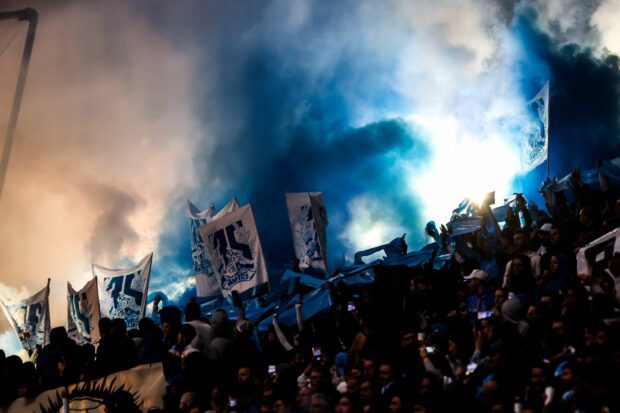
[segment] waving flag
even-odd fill
[[[152,259],[153,253],[146,255],[135,267],[127,269],[109,269],[93,264],[93,274],[97,277],[101,316],[111,318],[123,318],[127,325],[128,329],[137,328],[139,319],[144,316]]]
[[[249,204],[235,210],[200,227],[199,232],[205,244],[205,248],[212,265],[213,270],[219,280],[223,296],[230,296],[233,290],[240,293],[268,283],[268,276],[265,262],[251,206]]]
[[[43,345],[47,344],[49,340],[50,326],[49,301],[49,286],[50,280],[48,279],[47,286],[39,292],[28,298],[14,302],[3,299],[0,302],[7,318],[13,327],[24,349],[30,351],[34,351],[37,345]]]
[[[522,151],[521,160],[523,173],[527,173],[535,168],[546,160],[548,155],[549,135],[549,83],[548,81],[532,100],[528,102],[528,108],[532,111],[535,121],[527,132],[522,145]]]
[[[96,343],[99,339],[98,323],[100,318],[100,307],[97,289],[97,278],[92,278],[80,291],[75,291],[71,284],[67,282],[68,318],[68,335],[79,344],[92,343]]]
[[[300,262],[300,268],[305,269],[309,268],[326,273],[327,270],[325,249],[326,245],[326,237],[327,215],[323,199],[322,193],[318,192],[306,192],[302,193],[286,193],[286,199],[294,246],[296,257]]]
[[[193,204],[188,199],[188,203],[190,218],[190,223],[193,269],[196,279],[196,289],[198,297],[212,297],[219,296],[221,292],[218,279],[215,275],[208,257],[205,251],[204,243],[198,230],[200,226],[219,218],[239,208],[239,204],[236,198],[234,197],[229,203],[216,214],[212,203],[207,210],[201,211]]]

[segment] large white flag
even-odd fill
[[[205,243],[205,247],[214,271],[220,282],[220,286],[223,296],[230,296],[233,290],[240,293],[268,282],[268,276],[265,262],[251,206],[248,204],[233,211],[200,227],[199,231]]]
[[[211,263],[206,253],[204,243],[198,230],[200,226],[219,218],[239,208],[239,203],[234,196],[229,203],[216,214],[212,203],[207,210],[201,211],[193,204],[188,199],[188,203],[190,218],[190,223],[193,269],[196,279],[196,289],[198,297],[212,297],[219,296],[221,292],[218,278],[213,271]]]
[[[34,351],[37,345],[46,345],[49,341],[50,325],[49,302],[49,285],[50,281],[49,278],[46,287],[37,293],[30,297],[14,302],[4,299],[0,300],[0,302],[7,318],[13,327],[24,349],[30,351]]]
[[[67,323],[68,335],[79,344],[92,343],[96,343],[99,339],[99,334],[98,325],[100,317],[100,306],[97,288],[97,278],[92,278],[80,291],[75,291],[71,284],[67,283],[68,316]]]
[[[300,260],[300,269],[310,268],[324,272],[327,272],[326,257],[326,237],[327,215],[324,204],[323,197],[321,192],[305,192],[303,193],[286,193],[286,199],[296,258]]]
[[[578,250],[576,257],[577,261],[577,275],[581,278],[585,279],[590,277],[593,273],[594,268],[599,267],[599,269],[604,270],[607,263],[613,255],[620,252],[620,228],[616,228],[608,233],[594,240]]]
[[[113,318],[120,318],[124,319],[129,329],[138,327],[139,319],[144,316],[153,253],[150,253],[145,257],[134,267],[127,269],[110,269],[93,264],[93,274],[98,280],[98,290],[99,296],[101,317]]]
[[[535,120],[530,126],[523,141],[521,159],[523,173],[527,173],[535,168],[546,160],[548,155],[549,135],[549,83],[548,81],[533,99],[528,102],[528,107],[533,113]]]

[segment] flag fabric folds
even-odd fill
[[[212,264],[213,270],[220,282],[220,286],[223,296],[230,296],[233,290],[240,293],[259,286],[268,283],[268,274],[251,206],[249,204],[235,210],[200,227],[199,232],[204,242],[207,254]]]
[[[144,316],[152,259],[153,254],[151,253],[145,257],[134,267],[127,269],[110,269],[93,264],[93,274],[98,280],[98,287],[101,317],[116,318],[121,318],[125,320],[128,329],[137,328],[139,319]]]
[[[193,270],[196,282],[196,291],[198,297],[215,297],[221,295],[218,277],[214,273],[211,263],[206,253],[204,243],[198,230],[199,227],[215,219],[217,219],[239,208],[239,203],[235,197],[229,203],[216,214],[214,207],[212,203],[207,210],[201,211],[192,204],[188,199],[188,203],[190,218],[191,244],[192,252]]]
[[[100,317],[100,306],[97,288],[97,278],[92,278],[81,290],[75,291],[71,284],[67,282],[68,317],[67,321],[68,325],[67,329],[69,337],[81,345],[87,343],[96,343],[99,339],[98,325]]]
[[[604,264],[616,253],[620,252],[620,228],[616,228],[579,249],[577,253],[577,275],[581,278],[589,278],[593,273],[594,268],[599,267],[604,271]]]
[[[534,122],[527,132],[522,144],[521,164],[523,173],[529,172],[541,164],[546,160],[548,155],[549,135],[549,84],[548,80],[541,90],[536,95],[533,99],[528,102],[528,108],[533,114]]]
[[[50,324],[49,301],[49,285],[50,281],[49,278],[46,287],[30,297],[14,302],[3,299],[0,302],[7,318],[16,332],[22,346],[25,350],[34,351],[37,345],[44,345],[49,342]]]
[[[326,237],[327,215],[323,199],[322,193],[318,192],[306,192],[302,193],[286,193],[286,199],[296,258],[300,261],[300,268],[304,270],[309,268],[323,273],[327,273],[326,254]]]

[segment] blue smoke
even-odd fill
[[[213,200],[220,207],[234,194],[243,203],[251,201],[270,272],[277,273],[294,257],[284,196],[284,192],[323,191],[329,216],[328,241],[330,267],[337,266],[344,252],[353,253],[342,236],[351,217],[350,200],[363,196],[379,201],[397,227],[406,229],[409,244],[416,249],[424,244],[421,200],[434,194],[412,194],[408,187],[403,162],[414,171],[423,171],[431,151],[412,121],[402,119],[416,109],[391,83],[396,63],[389,55],[360,42],[350,44],[338,37],[344,33],[382,31],[393,35],[389,22],[371,22],[369,27],[350,28],[356,21],[356,2],[324,2],[318,7],[295,7],[276,1],[247,4],[242,8],[226,4],[211,5],[204,10],[174,10],[173,17],[185,16],[187,27],[183,29],[167,24],[166,9],[150,17],[190,52],[198,52],[199,62],[209,74],[209,87],[197,86],[196,93],[203,93],[201,118],[209,135],[205,136],[204,153],[197,153],[195,168],[203,179],[195,184],[196,193],[184,195],[204,207]],[[520,52],[513,57],[512,71],[525,101],[534,95],[547,79],[551,79],[550,148],[551,175],[564,175],[574,166],[591,167],[597,158],[618,154],[619,83],[618,56],[601,55],[575,44],[560,43],[542,30],[536,11],[519,6],[509,13],[506,29],[517,41]],[[170,209],[162,244],[165,256],[153,266],[153,283],[157,288],[169,281],[165,270],[177,267],[176,277],[191,277],[189,224],[182,197]],[[515,182],[515,190],[521,190],[541,204],[537,191],[547,172],[544,165]],[[294,11],[306,14],[302,23],[287,20]],[[179,298],[180,303],[195,292],[190,287]],[[295,31],[286,31],[287,25],[297,25]],[[382,219],[376,210],[369,215]]]

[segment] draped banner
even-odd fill
[[[41,393],[35,398],[20,397],[10,405],[0,409],[0,411],[8,413],[20,413],[24,412],[41,413],[56,413],[65,411],[78,412],[102,413],[107,411],[132,412],[136,411],[147,412],[153,408],[163,409],[163,398],[165,394],[165,384],[162,363],[158,363],[150,365],[142,365],[129,370],[118,372],[103,378],[70,385],[66,387],[49,390]],[[66,390],[67,410],[63,410],[63,394]]]
[[[100,318],[100,307],[97,288],[97,278],[92,278],[80,291],[75,291],[70,283],[67,283],[68,317],[68,335],[79,344],[92,343],[96,343],[99,339],[98,323]]]
[[[93,264],[93,274],[98,280],[98,288],[101,316],[111,318],[121,318],[125,320],[128,329],[134,328],[138,328],[138,320],[144,316],[152,259],[152,252],[142,259],[139,264],[132,268],[126,269],[109,269]]]
[[[200,226],[219,218],[239,208],[239,203],[235,197],[229,203],[216,214],[212,203],[207,210],[201,211],[193,204],[188,200],[190,219],[191,242],[192,252],[193,269],[196,280],[196,289],[198,297],[212,297],[219,296],[221,293],[219,282],[213,270],[212,265],[206,253],[204,243],[198,230]]]
[[[522,145],[522,151],[521,160],[523,173],[529,172],[545,161],[548,155],[549,135],[549,83],[548,81],[532,100],[528,102],[528,109],[530,110],[535,121],[527,132]]]
[[[327,269],[326,260],[326,237],[327,215],[323,199],[322,193],[318,192],[305,192],[303,193],[286,193],[286,199],[294,246],[296,257],[300,262],[300,268],[303,270],[309,268],[326,273]]]
[[[594,267],[606,268],[605,266],[609,259],[615,254],[620,252],[620,228],[617,228],[591,242],[578,250],[577,257],[577,275],[581,278],[588,278],[592,275]]]
[[[199,230],[214,271],[219,280],[223,296],[230,296],[233,290],[240,293],[258,286],[268,283],[268,276],[265,262],[251,206],[248,204],[233,211],[200,227]]]
[[[34,351],[37,345],[44,345],[49,342],[50,324],[49,301],[49,286],[50,280],[48,279],[46,287],[37,293],[30,297],[14,302],[3,299],[0,302],[7,318],[14,329],[24,349],[30,351]]]

